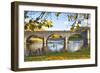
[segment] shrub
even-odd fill
[[[82,40],[83,39],[82,35],[78,34],[75,34],[71,36],[71,38],[70,36],[68,40],[70,41],[71,39],[73,41],[78,40]]]

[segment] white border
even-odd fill
[[[33,67],[31,68],[40,67],[45,67],[56,66],[71,65],[78,65],[91,64],[95,64],[95,10],[89,9],[84,9],[70,8],[66,8],[60,7],[62,8],[56,7],[50,7],[44,6],[46,7],[42,6],[28,6],[20,5],[19,8],[19,16],[18,14],[19,18],[19,55],[18,53],[19,60],[18,58],[19,62],[19,66],[18,64],[19,68],[29,68]],[[61,12],[68,12],[83,13],[90,13],[91,15],[91,23],[92,21],[91,28],[91,39],[92,37],[91,42],[91,49],[92,47],[91,52],[91,58],[89,59],[72,60],[64,60],[60,61],[62,60],[50,61],[38,61],[28,62],[24,62],[24,26],[23,28],[24,22],[23,22],[24,20],[24,10],[28,10],[39,11],[43,11],[58,12],[56,11]]]

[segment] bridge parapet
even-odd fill
[[[44,38],[48,38],[48,36],[52,35],[50,34],[55,34],[59,35],[63,37],[70,36],[74,34],[79,34],[81,32],[76,32],[64,31],[43,31],[39,32],[41,31],[33,32],[25,31],[24,34],[25,38],[27,39],[29,36],[34,35]]]

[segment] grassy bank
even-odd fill
[[[23,60],[28,61],[42,61],[55,60],[67,60],[80,59],[86,59],[90,58],[90,52],[89,48],[83,48],[79,51],[75,52],[52,52],[45,54],[47,55],[35,56],[31,56],[25,57],[25,59]]]

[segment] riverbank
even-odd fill
[[[43,61],[56,60],[69,60],[82,59],[86,59],[90,58],[90,52],[89,48],[83,48],[79,51],[75,52],[51,52],[45,55],[37,56],[29,56],[25,57],[24,61],[27,61],[25,62],[30,61]]]

